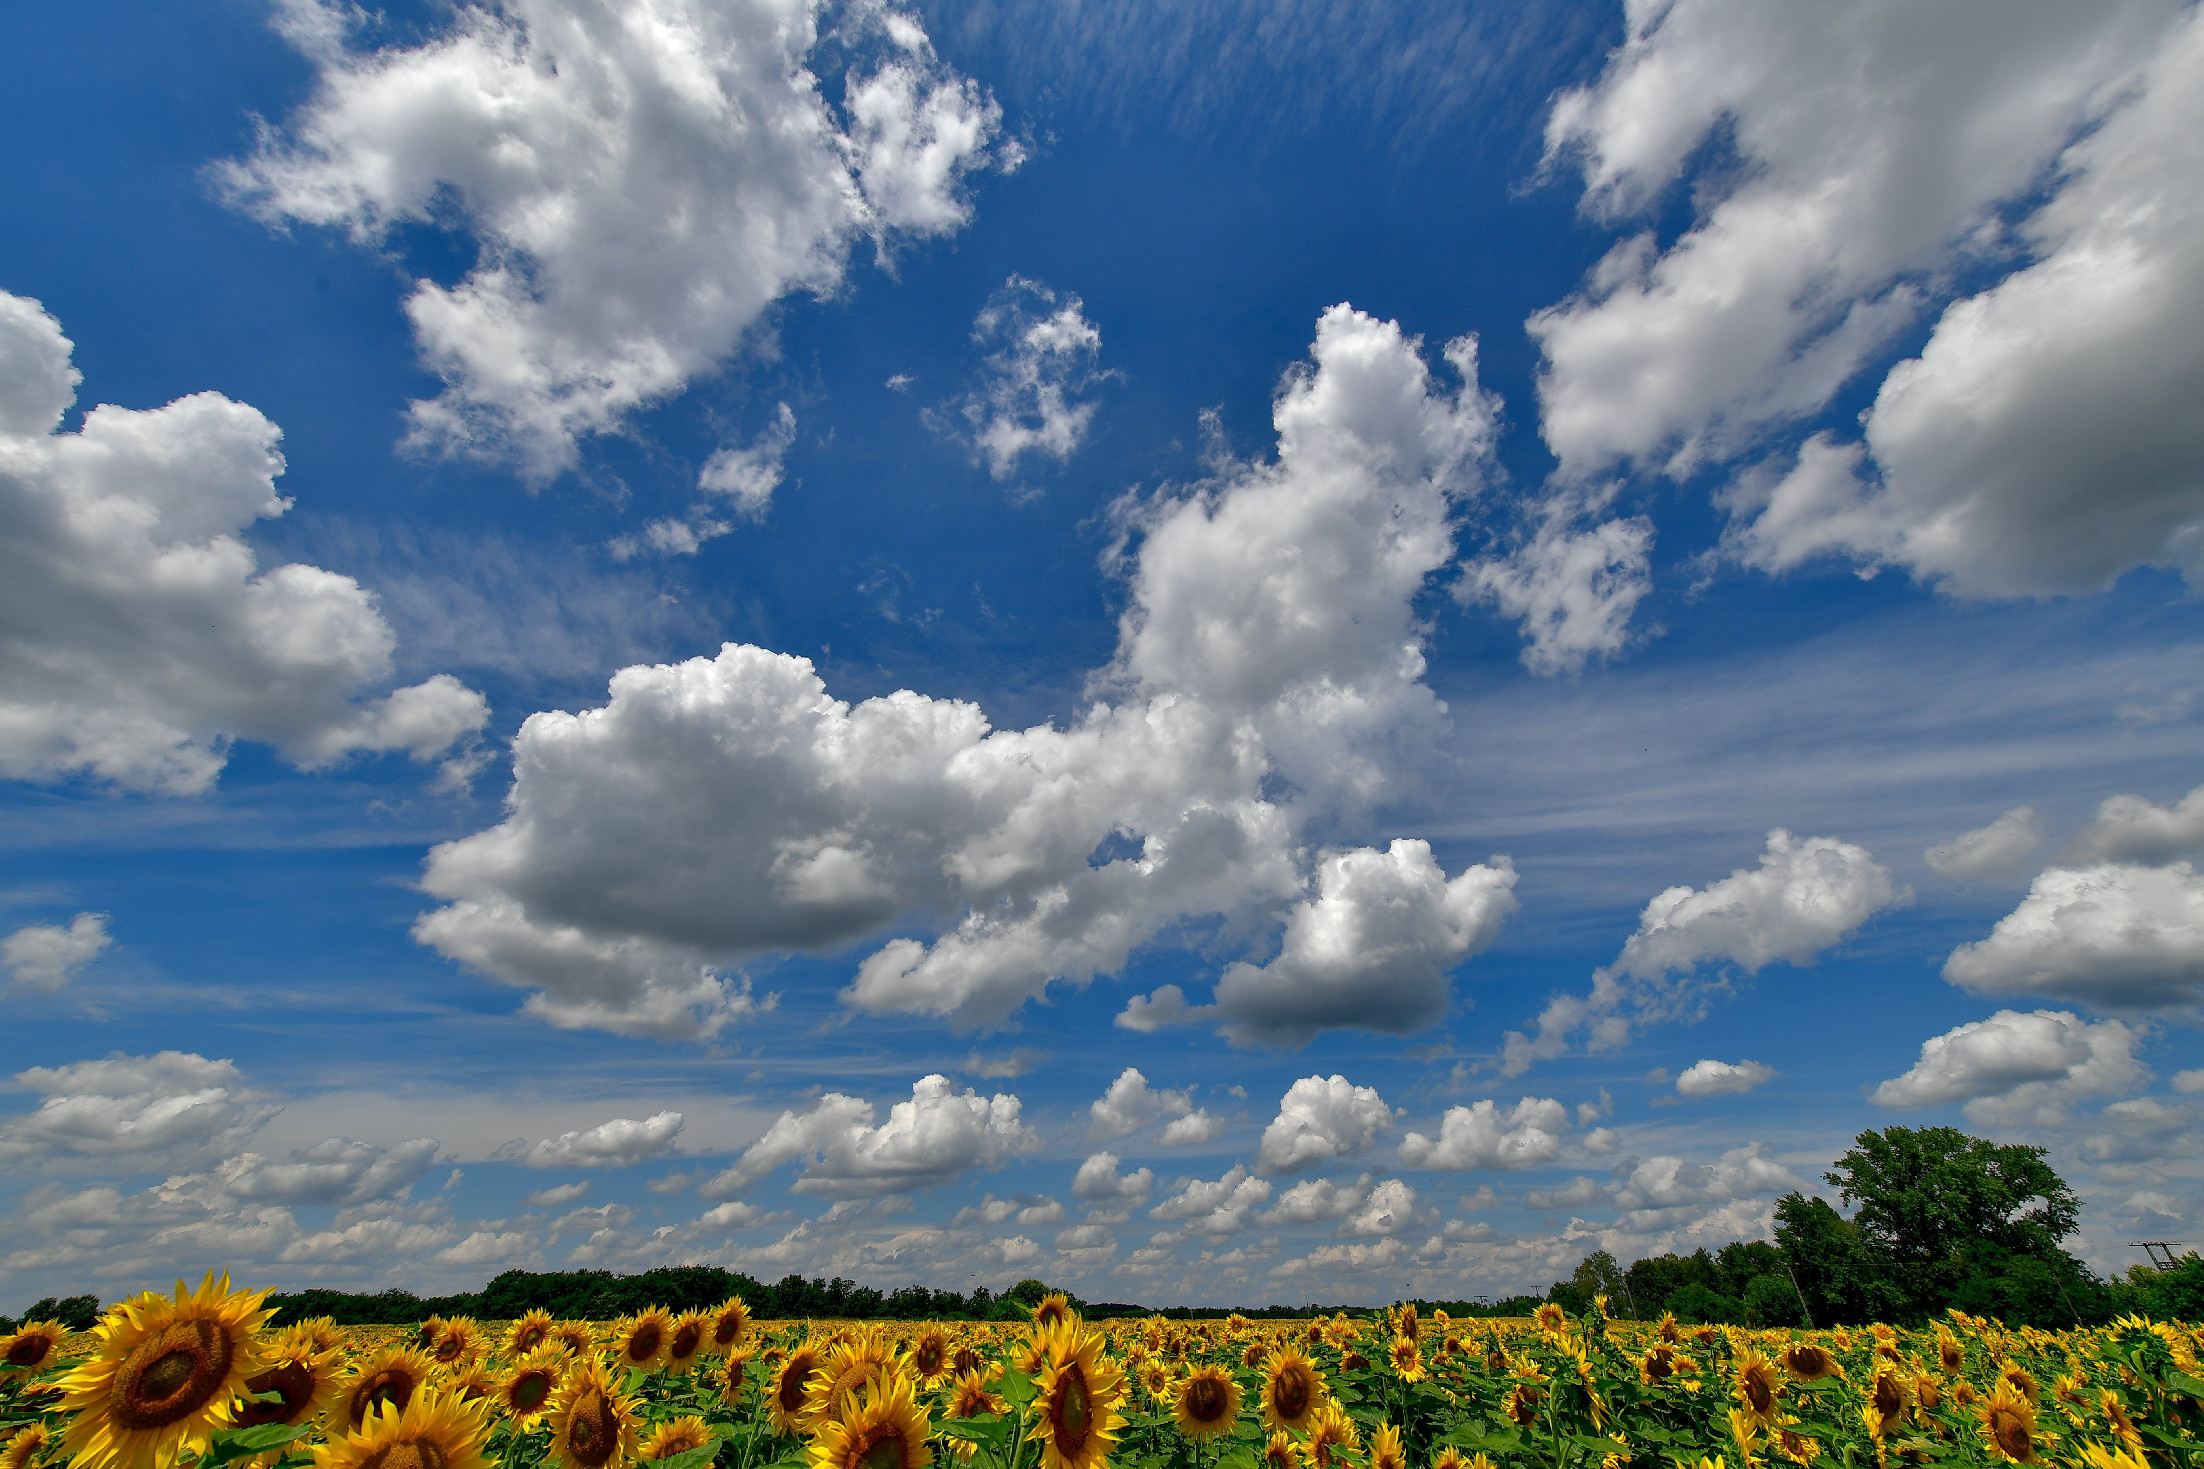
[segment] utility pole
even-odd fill
[[[1784,1261],[1787,1275],[1790,1279],[1801,1307],[1802,1315],[1805,1319],[1807,1330],[1815,1329],[1807,1302],[1797,1281],[1789,1259],[1785,1256]]]

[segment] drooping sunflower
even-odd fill
[[[685,1376],[696,1368],[708,1341],[710,1318],[702,1312],[689,1312],[674,1318],[668,1342],[664,1365],[670,1372]]]
[[[928,1325],[919,1334],[911,1349],[909,1356],[911,1369],[922,1384],[931,1385],[946,1376],[950,1370],[950,1352],[948,1335],[939,1325]]]
[[[556,1323],[547,1311],[537,1309],[526,1312],[509,1330],[505,1345],[505,1356],[516,1362],[530,1356],[550,1342]]]
[[[840,1419],[821,1422],[808,1454],[814,1469],[928,1469],[933,1459],[928,1443],[932,1427],[928,1416],[915,1402],[912,1382],[898,1375],[871,1378]]]
[[[264,1354],[262,1369],[245,1381],[245,1399],[236,1406],[233,1422],[239,1429],[271,1424],[294,1426],[321,1421],[338,1397],[341,1386],[341,1352],[316,1348],[316,1336],[310,1326],[302,1325],[287,1330]],[[275,1401],[253,1400],[274,1393]]]
[[[815,1343],[807,1342],[790,1352],[773,1377],[771,1411],[775,1432],[780,1435],[794,1435],[804,1430],[809,1379],[820,1363],[821,1354]]]
[[[1358,1428],[1338,1407],[1336,1402],[1327,1399],[1311,1422],[1304,1448],[1307,1463],[1311,1469],[1333,1469],[1342,1462],[1343,1455],[1359,1450],[1360,1440]]]
[[[708,1315],[709,1322],[704,1350],[711,1355],[726,1356],[748,1346],[751,1320],[749,1309],[741,1296],[732,1296]]]
[[[1425,1374],[1419,1343],[1413,1335],[1397,1335],[1392,1341],[1389,1350],[1391,1365],[1402,1381],[1410,1383],[1421,1381]]]
[[[434,1375],[434,1359],[419,1349],[400,1344],[386,1348],[357,1361],[340,1386],[346,1427],[359,1428],[371,1410],[382,1405],[401,1413],[417,1390]]]
[[[2038,1431],[2034,1406],[2008,1382],[2001,1380],[1994,1391],[1976,1410],[1984,1438],[1997,1457],[2014,1464],[2032,1464],[2037,1462]]]
[[[715,1439],[712,1431],[701,1417],[694,1415],[683,1415],[661,1424],[643,1441],[638,1456],[645,1461],[659,1460],[702,1447]]]
[[[1777,1400],[1781,1390],[1776,1364],[1757,1351],[1748,1347],[1737,1357],[1733,1396],[1758,1427],[1765,1427],[1774,1421],[1777,1411]]]
[[[545,1345],[518,1360],[496,1386],[495,1397],[498,1406],[520,1430],[531,1427],[548,1414],[566,1368],[566,1358],[553,1347]]]
[[[1784,1349],[1780,1356],[1781,1363],[1791,1376],[1800,1381],[1813,1381],[1843,1376],[1843,1369],[1837,1360],[1827,1349],[1812,1343],[1794,1343]]]
[[[1774,1440],[1779,1453],[1787,1460],[1803,1469],[1807,1469],[1821,1456],[1822,1446],[1818,1439],[1796,1432],[1788,1425],[1777,1428]]]
[[[1311,1360],[1290,1345],[1278,1351],[1268,1359],[1262,1395],[1264,1423],[1274,1431],[1299,1432],[1306,1428],[1327,1394],[1324,1378]]]
[[[17,1331],[0,1342],[0,1381],[12,1376],[34,1374],[49,1365],[70,1331],[64,1323],[47,1320],[25,1322]]]
[[[44,1424],[32,1423],[21,1428],[0,1447],[0,1469],[27,1469],[53,1447],[53,1439]]]
[[[1407,1469],[1406,1453],[1398,1429],[1389,1422],[1378,1426],[1372,1437],[1369,1460],[1370,1469]]]
[[[1238,1384],[1221,1366],[1205,1365],[1196,1367],[1179,1384],[1173,1401],[1173,1416],[1180,1433],[1191,1441],[1207,1441],[1232,1430],[1240,1408],[1241,1390]]]
[[[1035,1330],[1039,1332],[1051,1331],[1062,1325],[1075,1321],[1076,1316],[1067,1297],[1058,1291],[1047,1294],[1034,1308],[1032,1318]]]
[[[203,1453],[215,1430],[233,1421],[235,1396],[263,1365],[262,1348],[253,1335],[272,1313],[262,1307],[266,1291],[232,1291],[226,1274],[218,1280],[210,1270],[196,1291],[178,1280],[172,1300],[150,1291],[114,1308],[98,1323],[95,1352],[61,1380],[63,1410],[74,1416],[62,1447],[82,1469],[147,1469],[174,1463],[185,1448]]]
[[[488,1461],[482,1450],[488,1427],[479,1408],[463,1403],[454,1395],[429,1387],[415,1394],[402,1410],[382,1405],[361,1424],[314,1448],[314,1469],[487,1469]]]
[[[670,1350],[673,1322],[664,1308],[652,1307],[641,1312],[620,1319],[616,1325],[617,1358],[621,1367],[649,1371],[665,1365]]]
[[[1042,1444],[1042,1469],[1096,1469],[1105,1463],[1124,1421],[1119,1409],[1126,1395],[1126,1384],[1120,1371],[1103,1352],[1101,1335],[1072,1321],[1053,1331],[1045,1344],[1045,1364],[1037,1384],[1035,1424],[1027,1437]]]
[[[1932,1413],[1940,1405],[1942,1398],[1942,1389],[1936,1378],[1930,1372],[1916,1371],[1907,1377],[1905,1385],[1919,1410]]]
[[[553,1399],[551,1410],[551,1460],[562,1469],[619,1469],[634,1456],[638,1424],[632,1406],[617,1392],[605,1362],[591,1357],[573,1367]]]
[[[1006,1403],[986,1388],[983,1376],[977,1369],[959,1376],[950,1395],[947,1416],[956,1419],[969,1419],[988,1414],[999,1414],[1005,1411]]]

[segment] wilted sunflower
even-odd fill
[[[671,1372],[685,1376],[696,1368],[708,1340],[709,1319],[704,1313],[689,1312],[675,1318],[670,1332],[664,1365]]]
[[[647,1371],[663,1366],[669,1354],[673,1327],[672,1319],[663,1308],[651,1307],[642,1312],[619,1319],[615,1329],[618,1361],[622,1367]]]
[[[1389,1350],[1391,1364],[1395,1372],[1404,1382],[1413,1383],[1423,1379],[1425,1372],[1418,1341],[1412,1335],[1399,1335],[1392,1340]]]
[[[49,1432],[42,1424],[32,1423],[21,1428],[0,1447],[0,1469],[26,1469],[53,1447],[53,1440]]]
[[[795,1435],[805,1427],[805,1408],[811,1374],[819,1366],[821,1355],[815,1343],[807,1342],[789,1353],[773,1377],[771,1412],[776,1435]]]
[[[1306,1463],[1313,1469],[1335,1469],[1344,1454],[1358,1450],[1360,1446],[1359,1431],[1333,1401],[1327,1399],[1311,1423],[1305,1446]]]
[[[26,1322],[0,1344],[0,1380],[13,1375],[26,1375],[39,1372],[49,1365],[70,1330],[64,1323],[48,1320]]]
[[[1122,1374],[1102,1352],[1101,1335],[1072,1321],[1049,1335],[1045,1366],[1037,1382],[1036,1421],[1027,1438],[1042,1444],[1042,1469],[1096,1469],[1105,1463],[1124,1422],[1119,1410],[1127,1391]]]
[[[550,1342],[556,1323],[548,1312],[538,1309],[528,1311],[510,1327],[505,1344],[505,1356],[516,1361],[528,1357]]]
[[[496,1388],[496,1398],[500,1407],[519,1428],[525,1429],[540,1421],[548,1414],[565,1370],[566,1360],[555,1348],[545,1346],[517,1361]]]
[[[617,1469],[634,1456],[638,1422],[629,1403],[616,1391],[608,1369],[600,1359],[590,1358],[573,1367],[553,1400],[551,1411],[551,1460],[562,1469]]]
[[[942,1379],[950,1370],[950,1353],[947,1333],[937,1325],[929,1325],[921,1331],[910,1352],[910,1367],[921,1383],[929,1385]]]
[[[813,1469],[927,1469],[933,1459],[928,1442],[932,1429],[928,1415],[915,1404],[913,1384],[898,1375],[874,1378],[857,1394],[842,1418],[821,1423],[808,1453]]]
[[[416,1391],[433,1375],[435,1363],[426,1352],[402,1344],[385,1348],[356,1362],[340,1386],[346,1427],[359,1428],[371,1410],[381,1405],[402,1412]]]
[[[987,1390],[982,1374],[975,1370],[964,1374],[957,1380],[951,1393],[946,1415],[956,1419],[967,1419],[989,1414],[999,1414],[1005,1411],[1005,1402]]]
[[[340,1394],[340,1352],[317,1348],[314,1330],[304,1325],[289,1329],[264,1353],[262,1369],[244,1382],[244,1400],[236,1406],[233,1423],[239,1429],[272,1424],[295,1426],[321,1420]],[[274,1394],[275,1401],[252,1400]]]
[[[382,1406],[360,1425],[314,1448],[314,1469],[487,1469],[488,1461],[482,1452],[487,1426],[480,1410],[432,1387],[415,1394],[402,1410]]]
[[[1976,1411],[1986,1441],[1997,1456],[2011,1463],[2030,1464],[2037,1462],[2037,1425],[2034,1406],[2008,1382],[2001,1380],[1994,1391]]]
[[[1749,1346],[1736,1360],[1736,1376],[1732,1394],[1757,1426],[1765,1427],[1774,1421],[1780,1389],[1776,1364]]]
[[[742,1349],[747,1345],[751,1320],[749,1308],[740,1296],[732,1296],[710,1313],[705,1348],[708,1354],[724,1356]]]
[[[1326,1396],[1325,1381],[1312,1361],[1292,1347],[1285,1347],[1271,1356],[1266,1366],[1266,1378],[1262,1391],[1264,1423],[1271,1429],[1298,1432],[1305,1428]]]
[[[1843,1375],[1842,1367],[1828,1350],[1814,1343],[1795,1343],[1785,1348],[1780,1357],[1782,1365],[1794,1378],[1803,1381],[1814,1381]]]
[[[1179,1385],[1174,1395],[1173,1416],[1180,1433],[1189,1439],[1200,1443],[1231,1431],[1240,1408],[1241,1390],[1238,1383],[1222,1368],[1212,1364],[1194,1368]]]
[[[62,1379],[63,1409],[74,1416],[62,1446],[83,1469],[146,1469],[173,1464],[185,1448],[203,1453],[214,1431],[234,1420],[234,1397],[264,1364],[254,1334],[272,1313],[261,1307],[267,1292],[231,1291],[228,1277],[208,1273],[197,1291],[178,1280],[172,1301],[150,1291],[114,1308],[98,1323],[95,1352]]]
[[[715,1439],[710,1428],[700,1416],[682,1415],[660,1425],[643,1441],[638,1456],[645,1461],[665,1459],[703,1446]]]
[[[1378,1426],[1372,1437],[1369,1461],[1370,1469],[1407,1469],[1406,1455],[1398,1429],[1389,1422]]]
[[[1053,1292],[1046,1295],[1033,1309],[1032,1318],[1034,1327],[1037,1332],[1049,1331],[1076,1320],[1076,1316],[1067,1297],[1061,1293]]]

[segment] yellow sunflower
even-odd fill
[[[552,1329],[551,1342],[569,1356],[588,1356],[594,1353],[596,1346],[594,1333],[588,1324],[580,1322],[561,1322]]]
[[[1544,1394],[1541,1388],[1531,1382],[1520,1382],[1511,1388],[1503,1403],[1503,1411],[1510,1421],[1521,1427],[1529,1427],[1537,1421]]]
[[[303,1334],[311,1341],[313,1349],[318,1352],[342,1352],[346,1344],[346,1337],[344,1329],[336,1325],[331,1317],[321,1316],[300,1321],[293,1329]]]
[[[708,1342],[710,1318],[702,1312],[689,1312],[674,1319],[668,1342],[665,1364],[667,1370],[685,1376],[695,1369]]]
[[[1042,1443],[1042,1469],[1097,1469],[1106,1463],[1124,1421],[1118,1409],[1127,1394],[1123,1375],[1103,1352],[1101,1335],[1072,1321],[1050,1333],[1044,1354],[1046,1362],[1037,1382],[1035,1423],[1027,1438]]]
[[[822,1422],[808,1453],[813,1469],[928,1469],[933,1457],[928,1442],[931,1432],[930,1418],[915,1402],[910,1380],[896,1376],[872,1379],[854,1399],[841,1419]]]
[[[416,1391],[433,1375],[435,1363],[426,1352],[401,1344],[378,1351],[356,1362],[341,1386],[346,1427],[360,1428],[372,1408],[383,1406],[402,1412]]]
[[[1902,1424],[1912,1412],[1913,1402],[1906,1383],[1898,1373],[1886,1369],[1877,1373],[1868,1391],[1868,1406],[1874,1415],[1873,1436],[1879,1438],[1885,1436],[1894,1428]]]
[[[2115,1392],[2108,1388],[2100,1390],[2099,1407],[2108,1427],[2120,1443],[2131,1449],[2141,1450],[2142,1444],[2140,1432],[2126,1411],[2124,1404]]]
[[[1306,1462],[1310,1469],[1333,1469],[1342,1462],[1345,1454],[1360,1450],[1359,1431],[1333,1401],[1327,1399],[1319,1410],[1310,1426],[1304,1449]]]
[[[1425,1374],[1419,1344],[1415,1337],[1406,1334],[1397,1336],[1392,1340],[1389,1350],[1391,1365],[1402,1381],[1412,1383],[1422,1380]]]
[[[460,1402],[455,1396],[429,1388],[415,1394],[402,1410],[381,1406],[361,1425],[314,1448],[314,1469],[487,1469],[488,1461],[481,1449],[488,1429],[480,1409]]]
[[[539,1349],[550,1343],[556,1324],[548,1312],[537,1309],[528,1312],[510,1327],[505,1344],[505,1355],[515,1362],[532,1355]]]
[[[1389,1422],[1378,1426],[1372,1437],[1369,1460],[1370,1469],[1407,1469],[1406,1455],[1398,1429]]]
[[[428,1348],[430,1354],[439,1365],[449,1368],[455,1367],[473,1354],[479,1338],[479,1329],[473,1319],[457,1317],[445,1321],[440,1332]]]
[[[780,1365],[773,1379],[771,1411],[775,1432],[780,1435],[794,1435],[804,1430],[809,1379],[820,1363],[821,1354],[815,1343],[807,1342],[792,1351]]]
[[[704,1350],[709,1354],[723,1356],[740,1350],[747,1345],[751,1320],[749,1309],[741,1296],[732,1296],[720,1306],[708,1314],[709,1323]]]
[[[1240,1408],[1241,1390],[1237,1382],[1220,1366],[1207,1365],[1194,1368],[1179,1385],[1174,1397],[1173,1415],[1180,1433],[1191,1441],[1205,1441],[1231,1431]]]
[[[1458,1448],[1448,1444],[1433,1461],[1433,1469],[1466,1469],[1466,1461]]]
[[[1300,1432],[1305,1428],[1327,1395],[1325,1380],[1313,1362],[1293,1347],[1285,1347],[1271,1356],[1266,1366],[1266,1376],[1262,1392],[1264,1423],[1274,1431]]]
[[[261,1306],[267,1292],[232,1291],[226,1274],[218,1280],[210,1270],[197,1291],[178,1280],[172,1301],[150,1291],[111,1310],[95,1328],[98,1340],[92,1355],[62,1379],[63,1409],[74,1417],[62,1446],[83,1469],[152,1469],[174,1463],[185,1448],[203,1453],[214,1431],[233,1422],[235,1396],[264,1364],[254,1334],[272,1313]]]
[[[1781,1426],[1776,1431],[1775,1442],[1778,1450],[1784,1458],[1803,1469],[1808,1469],[1822,1453],[1822,1447],[1818,1439],[1797,1433],[1790,1426]]]
[[[1733,1396],[1757,1426],[1764,1427],[1773,1422],[1777,1411],[1777,1400],[1781,1390],[1776,1364],[1749,1346],[1737,1359]]]
[[[986,1366],[986,1357],[972,1345],[963,1345],[958,1347],[951,1361],[952,1370],[960,1377],[969,1373],[979,1371]]]
[[[665,1365],[670,1351],[673,1321],[663,1308],[653,1307],[622,1319],[616,1324],[617,1359],[622,1367],[649,1371]]]
[[[718,1399],[723,1406],[736,1407],[740,1405],[747,1385],[749,1367],[753,1358],[749,1352],[727,1354],[721,1360],[718,1369]]]
[[[233,1422],[240,1429],[272,1424],[291,1426],[321,1421],[340,1393],[340,1352],[316,1348],[316,1333],[306,1325],[286,1331],[264,1355],[262,1369],[244,1382],[246,1399],[236,1406]],[[251,1400],[274,1393],[276,1401]]]
[[[715,1439],[710,1428],[700,1416],[683,1415],[659,1425],[640,1446],[639,1457],[646,1461],[665,1459],[703,1446]]]
[[[1813,1343],[1796,1343],[1787,1347],[1780,1355],[1781,1364],[1796,1380],[1813,1381],[1843,1376],[1843,1369],[1836,1359],[1827,1349]]]
[[[1301,1458],[1299,1450],[1290,1436],[1283,1432],[1273,1432],[1267,1442],[1262,1461],[1262,1469],[1301,1469]]]
[[[1076,1316],[1067,1297],[1061,1293],[1049,1293],[1034,1307],[1032,1317],[1036,1332],[1052,1331],[1059,1326],[1076,1321]]]
[[[946,1376],[950,1370],[950,1353],[947,1333],[937,1325],[927,1325],[919,1334],[910,1351],[910,1367],[921,1383],[931,1385]]]
[[[2081,1448],[2085,1463],[2092,1469],[2150,1469],[2149,1463],[2140,1450],[2110,1449],[2091,1443],[2084,1443]]]
[[[521,1429],[532,1427],[549,1413],[553,1399],[559,1389],[567,1360],[553,1347],[545,1345],[515,1362],[502,1380],[497,1383],[495,1393],[498,1406]]]
[[[2033,1375],[2020,1365],[2006,1362],[2002,1367],[1999,1375],[2001,1380],[2010,1384],[2015,1391],[2032,1403],[2040,1400],[2040,1387]]]
[[[964,1374],[956,1381],[950,1396],[947,1416],[957,1419],[967,1419],[989,1414],[1002,1414],[1007,1406],[1002,1400],[987,1390],[982,1374],[975,1370]]]
[[[853,1407],[856,1393],[873,1379],[896,1374],[896,1355],[892,1346],[876,1329],[861,1329],[827,1350],[809,1382],[805,1411],[813,1432],[821,1421],[840,1418]]]
[[[50,1433],[42,1424],[32,1423],[21,1428],[0,1447],[0,1469],[26,1469],[51,1448],[53,1443]]]
[[[2038,1462],[2037,1448],[2038,1434],[2034,1406],[2010,1382],[2001,1380],[1994,1391],[1976,1410],[1983,1436],[1996,1456],[2010,1463],[2031,1464]]]
[[[68,1327],[60,1321],[27,1321],[15,1332],[0,1343],[0,1381],[10,1376],[34,1374],[49,1365],[69,1332]]]
[[[632,1406],[617,1392],[605,1362],[591,1357],[572,1369],[553,1400],[551,1408],[551,1460],[562,1469],[619,1469],[634,1456],[638,1426]]]
[[[1546,1332],[1559,1332],[1567,1325],[1566,1314],[1557,1303],[1548,1302],[1540,1305],[1534,1314],[1534,1318],[1538,1327]]]

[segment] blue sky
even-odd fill
[[[0,589],[0,984],[11,1042],[0,1106],[0,1305],[226,1267],[254,1283],[464,1288],[503,1268],[684,1262],[959,1286],[1039,1275],[1098,1300],[1343,1301],[1536,1289],[1599,1246],[1625,1257],[1751,1238],[1863,1128],[1939,1122],[2046,1146],[2087,1199],[2081,1250],[2099,1269],[2199,1226],[2204,809],[2195,582],[2204,563],[2203,21],[2193,4],[1977,6],[1214,6],[517,0],[503,9],[227,0],[186,11],[117,2],[10,13],[0,48]]]

